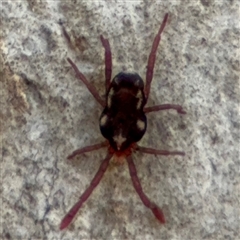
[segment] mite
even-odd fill
[[[77,203],[73,206],[63,219],[60,225],[61,230],[67,228],[83,204],[88,198],[101,180],[108,166],[111,159],[113,158],[122,163],[126,159],[128,164],[130,176],[134,187],[144,205],[150,209],[160,223],[165,223],[164,215],[162,211],[154,202],[150,201],[143,191],[137,173],[136,168],[131,155],[133,151],[139,151],[145,153],[159,155],[177,155],[184,156],[185,152],[175,151],[158,150],[139,146],[137,143],[143,136],[147,127],[147,122],[146,113],[169,109],[174,109],[180,114],[186,113],[181,106],[177,105],[169,104],[158,105],[150,107],[145,107],[149,96],[157,49],[161,39],[161,35],[167,22],[168,14],[166,14],[152,45],[152,48],[148,60],[146,76],[146,82],[145,86],[141,77],[136,73],[121,72],[114,77],[111,82],[112,64],[112,59],[109,41],[102,36],[99,37],[105,50],[105,77],[106,99],[102,99],[95,88],[78,69],[71,59],[67,59],[80,81],[84,83],[92,95],[103,108],[103,111],[99,119],[100,130],[103,136],[106,140],[104,142],[78,149],[68,156],[68,159],[73,159],[76,155],[107,147],[107,153],[106,157],[102,162],[90,185],[81,196]],[[64,29],[64,34],[68,40],[70,39]]]

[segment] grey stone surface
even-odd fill
[[[1,171],[2,191],[1,217],[2,225],[1,231],[2,239],[230,239],[239,239],[239,73],[239,1],[233,1],[100,1],[1,1],[1,37],[0,41],[1,57],[1,119],[2,153]],[[86,76],[97,88],[104,95],[104,52],[98,36],[102,34],[109,39],[113,54],[113,75],[124,69],[135,69],[144,79],[147,60],[153,39],[166,12],[170,15],[157,55],[154,78],[148,105],[167,103],[181,104],[188,114],[180,117],[174,110],[148,114],[148,130],[139,145],[172,150],[185,150],[186,157],[175,157],[153,156],[136,153],[134,158],[145,193],[163,209],[167,221],[165,225],[159,224],[150,211],[144,207],[132,186],[126,163],[120,167],[112,162],[101,183],[79,212],[74,222],[64,231],[59,231],[59,224],[64,215],[78,199],[93,177],[105,155],[105,149],[82,155],[69,163],[66,158],[74,149],[103,141],[97,124],[101,108],[77,78],[65,58],[71,57]],[[64,25],[75,45],[70,47],[63,35],[60,22]]]

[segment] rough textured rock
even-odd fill
[[[2,239],[9,239],[239,239],[239,96],[239,1],[233,1],[113,1],[7,1],[2,2],[1,19],[1,127],[3,160],[1,164],[2,198]],[[100,93],[104,95],[104,52],[98,36],[102,34],[109,39],[113,54],[113,75],[124,69],[137,71],[144,79],[147,60],[153,39],[166,12],[171,15],[164,31],[158,52],[149,104],[166,103],[181,104],[188,114],[180,117],[174,110],[148,114],[148,131],[139,144],[160,149],[186,150],[186,157],[164,157],[135,154],[134,158],[145,193],[163,209],[167,223],[161,226],[149,210],[144,207],[132,186],[126,163],[120,167],[112,163],[100,184],[78,214],[76,219],[66,231],[59,231],[59,222],[88,185],[105,155],[104,149],[77,157],[74,161],[68,162],[65,157],[77,148],[103,141],[97,124],[101,108],[77,78],[65,58],[71,57],[89,80],[94,83]],[[70,47],[63,35],[62,24],[70,34],[74,45]]]

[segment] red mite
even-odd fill
[[[99,149],[104,147],[108,147],[107,155],[101,164],[98,171],[89,186],[81,196],[77,203],[74,205],[63,219],[60,226],[61,230],[67,227],[71,222],[78,211],[101,180],[107,168],[112,157],[121,163],[125,158],[128,164],[129,170],[133,185],[144,205],[152,211],[155,216],[161,223],[165,223],[164,215],[161,209],[154,203],[150,201],[143,191],[137,173],[136,168],[131,155],[132,151],[139,151],[144,153],[160,155],[178,155],[185,156],[184,152],[175,151],[171,152],[163,150],[158,150],[150,148],[141,147],[136,144],[143,136],[147,127],[147,119],[145,114],[151,112],[169,109],[174,109],[180,114],[187,113],[178,105],[166,104],[149,107],[145,107],[148,99],[153,73],[157,49],[161,38],[161,35],[167,22],[168,14],[166,14],[158,32],[154,40],[148,61],[146,77],[146,83],[145,88],[142,78],[136,73],[121,72],[114,77],[111,82],[112,64],[112,59],[109,41],[102,36],[100,38],[105,51],[105,64],[106,100],[102,99],[95,88],[78,69],[76,65],[69,58],[67,59],[75,71],[76,75],[86,86],[95,99],[97,100],[104,109],[100,117],[99,122],[101,133],[108,140],[101,143],[85,147],[75,151],[67,158],[72,160],[76,155]],[[66,35],[65,30],[63,35]]]

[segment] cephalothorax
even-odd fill
[[[178,113],[183,114],[187,113],[178,105],[166,104],[149,107],[145,107],[149,95],[151,82],[153,77],[153,72],[157,48],[161,39],[161,35],[168,19],[168,14],[166,14],[158,32],[154,40],[148,61],[146,76],[146,86],[141,77],[136,73],[121,72],[114,77],[111,82],[112,64],[112,60],[110,46],[108,40],[100,36],[102,44],[105,50],[105,57],[106,97],[105,101],[100,97],[95,87],[89,82],[72,61],[71,59],[67,59],[75,71],[78,78],[83,82],[94,97],[100,104],[104,108],[99,120],[100,129],[102,134],[107,140],[101,143],[85,147],[74,151],[67,159],[71,159],[79,154],[99,149],[104,147],[108,147],[108,152],[106,157],[101,164],[99,169],[89,186],[81,196],[79,200],[70,210],[61,222],[60,229],[66,228],[70,223],[82,205],[88,198],[94,189],[99,183],[105,172],[112,157],[121,162],[125,159],[127,160],[133,185],[144,205],[149,208],[160,222],[164,224],[165,220],[162,210],[156,204],[150,201],[143,191],[136,170],[131,154],[133,150],[140,151],[144,153],[160,155],[179,155],[183,156],[185,152],[175,151],[157,150],[152,148],[140,147],[137,143],[145,133],[147,126],[147,122],[146,113],[168,109],[175,109]],[[71,40],[64,29],[64,34],[69,41]]]
[[[109,142],[109,143],[114,150],[121,152],[129,147],[131,144],[140,140],[144,134],[146,130],[146,117],[143,108],[146,102],[144,94],[144,85],[143,81],[140,76],[136,73],[129,73],[121,72],[113,78],[108,91],[106,101],[106,106],[103,111],[100,118],[100,129],[102,134]]]

